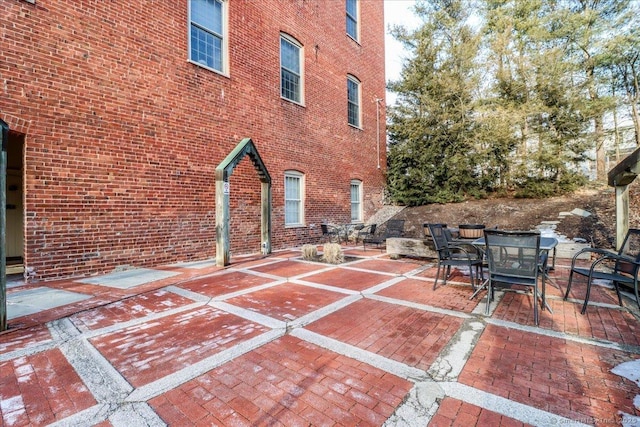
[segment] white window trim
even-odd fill
[[[363,222],[364,212],[363,206],[364,200],[364,190],[362,181],[353,179],[355,180],[351,180],[350,187],[350,203],[351,211],[353,211],[353,199],[351,199],[351,186],[358,186],[359,191],[358,196],[359,194],[358,207],[358,219],[351,219],[351,223],[359,223]]]
[[[188,62],[226,77],[230,77],[229,64],[229,42],[228,19],[229,0],[219,0],[222,4],[222,52],[222,70],[218,70],[196,61],[191,58],[191,6],[192,0],[187,1],[188,8],[187,37],[187,52]]]
[[[293,170],[287,170],[284,174],[284,211],[284,218],[285,228],[291,228],[300,227],[305,225],[305,175],[299,171]],[[287,201],[286,186],[286,181],[288,177],[291,178],[296,178],[299,180],[300,188],[300,195],[299,206],[300,208],[298,222],[296,223],[287,223],[286,214],[286,205]]]
[[[285,33],[281,33],[278,42],[280,55],[279,66],[279,76],[280,80],[279,91],[281,99],[303,106],[305,105],[305,72],[304,61],[305,55],[304,46],[297,40],[291,36]],[[282,96],[282,68],[281,45],[281,39],[284,39],[299,48],[299,57],[300,79],[300,100],[298,101]]]
[[[361,36],[360,31],[361,26],[360,23],[360,0],[355,0],[356,4],[356,14],[355,18],[356,26],[356,36],[355,38],[350,34],[347,32],[347,36],[359,44]],[[345,20],[348,13],[346,10],[346,0],[345,1]]]
[[[362,122],[362,84],[360,80],[353,75],[349,74],[347,77],[348,81],[352,81],[352,82],[356,83],[358,90],[358,124],[356,125],[349,122],[349,111],[347,111],[347,122],[349,126],[362,130],[363,129]],[[351,100],[347,99],[348,105]],[[347,98],[348,98],[348,87],[347,89]]]

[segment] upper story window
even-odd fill
[[[347,81],[348,110],[348,123],[353,126],[360,127],[360,104],[361,106],[360,84],[359,80],[352,76],[348,76]]]
[[[284,184],[285,194],[285,226],[296,226],[304,224],[304,176],[302,173],[295,171],[285,171],[285,180]]]
[[[358,180],[352,180],[350,185],[351,197],[351,222],[362,222],[363,219],[362,182]]]
[[[346,31],[348,35],[352,38],[357,41],[359,40],[358,33],[358,0],[346,0]]]
[[[225,56],[227,40],[226,33],[226,9],[229,2],[220,0],[189,0],[189,7],[190,35],[189,39],[190,60],[198,64],[222,73],[226,71],[226,66]]]
[[[281,34],[280,41],[280,56],[281,78],[281,97],[297,103],[302,103],[302,46],[291,38]]]

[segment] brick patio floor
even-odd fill
[[[390,259],[381,251],[346,246],[346,254],[358,260],[337,266],[304,261],[295,249],[262,258],[241,258],[224,269],[205,263],[163,266],[153,270],[173,275],[130,287],[112,287],[107,279],[92,278],[90,283],[72,280],[13,286],[8,291],[9,304],[12,294],[42,286],[82,294],[87,299],[9,320],[9,330],[0,334],[0,426],[54,425],[103,426],[227,426],[542,426],[557,425],[640,426],[640,379],[628,379],[611,371],[628,361],[640,367],[640,324],[636,304],[625,299],[626,308],[618,307],[615,292],[604,286],[595,288],[586,316],[579,314],[585,287],[577,281],[567,302],[562,299],[568,276],[568,260],[559,260],[546,294],[553,312],[540,311],[540,327],[534,327],[531,294],[498,291],[490,316],[485,316],[485,292],[470,300],[473,291],[464,272],[455,270],[445,286],[432,287],[436,270],[432,260]]]

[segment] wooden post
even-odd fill
[[[616,207],[616,248],[619,249],[629,228],[629,202],[628,185],[635,180],[640,173],[640,147],[633,152],[611,169],[608,173],[608,186],[615,187]]]
[[[628,184],[623,186],[616,186],[615,190],[616,222],[616,250],[619,250],[629,229],[629,197]]]
[[[271,243],[270,239],[271,233],[271,187],[270,182],[261,182],[261,208],[262,212],[261,217],[261,251],[263,255],[271,254]]]
[[[228,265],[230,261],[229,223],[230,219],[229,209],[229,197],[230,191],[229,182],[221,179],[216,181],[216,265],[222,267]]]

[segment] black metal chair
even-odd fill
[[[570,275],[564,300],[568,298],[572,284],[574,273],[587,277],[587,289],[581,314],[586,314],[592,284],[594,280],[604,280],[613,282],[619,301],[619,305],[623,306],[619,286],[620,284],[629,286],[635,294],[636,302],[640,309],[640,299],[638,285],[640,269],[640,229],[632,229],[628,230],[620,250],[616,253],[607,250],[595,248],[585,248],[576,253],[572,260]],[[587,267],[576,266],[576,262],[581,255],[587,253],[595,255],[596,259]]]
[[[359,240],[363,240],[366,238],[374,238],[377,227],[377,223],[373,223],[368,225],[357,226],[356,229],[357,232],[355,238],[356,244],[357,244]]]
[[[483,275],[482,258],[482,254],[475,248],[471,245],[461,245],[454,242],[449,230],[441,224],[427,224],[438,256],[437,272],[433,288],[435,291],[440,275],[440,270],[444,267],[444,277],[443,284],[446,285],[447,277],[450,275],[451,267],[457,267],[464,266],[469,268],[471,283],[474,290],[481,285]],[[473,269],[476,271],[476,278],[474,279]]]
[[[398,237],[402,237],[404,234],[404,226],[405,220],[392,219],[387,221],[384,232],[382,234],[374,235],[373,233],[371,237],[366,237],[362,239],[363,245],[363,249],[366,250],[366,244],[374,244],[378,247],[385,243],[388,238]]]
[[[329,224],[323,223],[321,225],[322,236],[327,238],[329,242],[333,242],[335,239],[339,244],[341,239],[340,228],[336,227]]]
[[[490,313],[490,303],[493,298],[496,285],[507,287],[519,285],[533,288],[534,324],[539,325],[538,304],[539,289],[537,279],[542,278],[542,308],[545,308],[545,283],[544,270],[546,266],[546,257],[541,257],[540,250],[540,233],[532,231],[510,231],[485,229],[485,253],[487,258],[489,278],[487,284],[487,296],[486,315]]]

